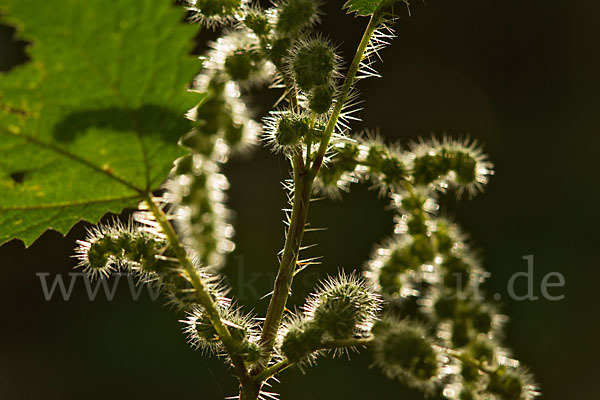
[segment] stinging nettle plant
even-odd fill
[[[214,42],[200,63],[188,57],[195,24],[181,25],[184,10],[160,0],[78,2],[74,0],[56,0],[39,4],[33,0],[1,0],[0,13],[33,45],[28,49],[32,61],[0,77],[0,173],[3,195],[0,201],[0,242],[19,237],[29,246],[48,227],[64,233],[79,220],[97,221],[104,213],[138,205],[131,222],[96,226],[76,248],[77,265],[94,278],[125,270],[139,276],[140,281],[158,286],[182,317],[183,330],[193,348],[224,359],[239,379],[239,397],[244,400],[274,398],[265,388],[290,365],[306,369],[327,355],[338,356],[366,349],[373,354],[373,364],[387,376],[422,390],[424,395],[450,399],[531,399],[539,394],[530,376],[499,343],[504,318],[478,289],[485,275],[466,237],[453,222],[437,215],[440,192],[474,195],[482,191],[493,168],[475,141],[444,138],[418,141],[407,148],[388,145],[374,134],[350,135],[350,127],[358,99],[357,81],[378,76],[373,64],[393,37],[392,26],[409,5],[397,0],[348,0],[344,9],[365,21],[366,27],[353,58],[346,66],[331,42],[315,30],[321,14],[318,0],[280,0],[267,9],[243,0],[189,0],[185,5],[187,21],[211,28],[223,28],[222,36]],[[219,271],[233,247],[230,213],[225,204],[228,181],[219,171],[231,154],[249,152],[260,141],[289,160],[292,178],[284,183],[292,206],[287,216],[285,243],[266,316],[258,319],[230,297]],[[286,308],[294,276],[318,259],[301,259],[309,206],[315,195],[336,199],[357,182],[368,182],[389,199],[397,217],[394,235],[375,249],[362,274],[342,272],[320,283],[303,305],[293,313]],[[252,119],[242,95],[261,85],[281,91],[281,98],[261,124]],[[57,4],[67,10],[64,18],[56,16]]]

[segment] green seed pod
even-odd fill
[[[275,151],[286,151],[300,143],[300,142],[310,131],[308,118],[304,116],[290,112],[272,112],[270,117],[265,118],[265,129],[266,135],[271,145]]]
[[[277,15],[276,30],[281,36],[290,37],[296,36],[299,31],[312,25],[318,21],[318,3],[314,0],[283,0],[277,7]]]
[[[387,151],[384,145],[379,143],[372,143],[369,147],[367,156],[365,161],[365,165],[369,167],[371,173],[376,174],[381,173],[382,165],[387,153]]]
[[[374,342],[373,351],[376,365],[391,378],[397,378],[406,379],[409,384],[419,385],[428,381],[437,375],[439,370],[439,365],[436,352],[422,327],[406,321],[388,320],[386,324],[382,325],[377,324],[373,331],[374,335]]]
[[[427,219],[423,213],[418,213],[409,217],[407,223],[408,233],[412,235],[426,235],[428,231],[426,223]]]
[[[291,72],[299,88],[308,92],[314,87],[324,85],[332,85],[338,64],[337,57],[333,48],[330,43],[323,39],[319,38],[314,38],[299,42],[291,56],[290,63]]]
[[[464,260],[455,256],[447,256],[442,264],[442,268],[444,268],[443,280],[445,287],[464,290],[470,282],[472,267]]]
[[[478,338],[470,343],[467,350],[470,355],[477,360],[481,362],[491,363],[494,358],[496,347],[495,343],[491,341],[484,338]]]
[[[523,396],[524,392],[524,383],[522,378],[516,371],[507,369],[505,366],[500,366],[490,377],[490,381],[487,387],[487,390],[499,396],[503,400],[521,400],[525,398]]]
[[[327,187],[333,187],[337,188],[337,183],[341,178],[345,171],[336,163],[331,163],[327,165],[322,167],[319,173],[319,179],[322,184]]]
[[[222,320],[227,327],[238,348],[239,354],[246,358],[247,357],[255,360],[257,357],[256,352],[260,357],[260,347],[255,343],[258,333],[254,319],[250,316],[242,313],[240,309],[233,308],[228,305],[219,308]],[[223,346],[218,334],[207,315],[201,307],[194,306],[187,313],[187,320],[182,321],[185,325],[184,331],[187,335],[189,344],[194,348],[199,349],[206,353],[211,353],[219,355],[223,355]],[[218,298],[214,300],[220,303]]]
[[[244,341],[241,346],[240,353],[243,357],[246,362],[250,363],[254,363],[258,361],[263,354],[262,349],[259,344],[252,342]]]
[[[238,49],[225,58],[224,66],[225,70],[232,80],[240,82],[248,80],[252,74],[260,70],[262,66],[262,58],[259,52],[253,49]]]
[[[396,157],[392,156],[388,156],[383,159],[380,166],[380,171],[383,175],[382,180],[388,185],[392,186],[396,186],[400,184],[405,181],[408,175],[408,172],[404,164]]]
[[[87,239],[83,241],[79,241],[76,250],[76,257],[80,260],[77,267],[81,267],[93,278],[100,276],[108,276],[112,270],[119,268],[127,268],[134,272],[143,274],[161,272],[165,269],[177,267],[171,261],[167,261],[164,256],[172,251],[165,240],[156,236],[152,233],[136,228],[131,224],[127,226],[117,222],[110,226],[100,226],[89,232]]]
[[[443,158],[438,155],[425,154],[425,155],[415,158],[413,165],[413,169],[412,173],[415,185],[420,185],[425,186],[436,181],[441,177],[446,175],[449,171],[449,168],[445,164]]]
[[[315,325],[334,339],[345,339],[369,330],[379,310],[380,304],[380,298],[366,286],[363,281],[352,274],[348,275],[342,273],[335,278],[331,278],[320,284],[320,290],[309,299],[304,307],[307,318],[314,321]]]
[[[323,85],[312,88],[309,94],[309,109],[317,114],[322,114],[326,113],[330,110],[333,100],[333,89],[326,85]]]
[[[235,19],[236,15],[241,10],[242,6],[246,1],[244,0],[186,0],[191,5],[190,10],[194,12],[193,18],[208,27],[212,27],[226,23]]]
[[[398,294],[402,288],[401,275],[396,271],[391,270],[385,266],[380,269],[378,276],[378,282],[380,287],[383,294],[392,297]]]
[[[289,38],[281,38],[273,40],[268,51],[269,58],[274,65],[280,70],[284,68],[284,59],[288,54],[289,49],[291,45],[291,42]]]
[[[457,238],[452,237],[451,233],[451,229],[449,225],[446,221],[442,220],[438,220],[436,226],[436,230],[434,234],[437,241],[437,249],[439,253],[445,254],[449,254],[456,241]]]
[[[465,152],[457,151],[452,158],[452,168],[455,172],[457,181],[460,184],[470,184],[476,182],[477,174],[477,162],[472,156]]]
[[[323,332],[321,328],[320,328],[310,321],[301,320],[299,321],[295,321],[284,336],[281,348],[282,353],[292,362],[298,362],[303,360],[320,347],[322,340]]]
[[[99,269],[103,268],[107,265],[109,261],[109,257],[113,255],[109,250],[107,245],[111,238],[101,238],[97,240],[90,244],[89,250],[87,252],[87,261],[90,269]]]
[[[425,235],[413,235],[413,242],[411,248],[411,252],[414,256],[418,258],[420,264],[431,262],[435,257],[436,253],[431,238]]]
[[[259,10],[255,9],[250,9],[247,13],[243,21],[245,26],[252,31],[258,36],[263,36],[269,33],[271,29],[271,26],[266,15]]]
[[[237,146],[242,143],[244,136],[244,125],[235,124],[231,124],[225,129],[224,139],[229,145],[233,147]]]

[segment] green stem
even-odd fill
[[[295,189],[291,217],[278,273],[275,281],[273,293],[269,304],[265,321],[263,327],[260,343],[268,356],[272,352],[277,332],[281,322],[291,287],[292,281],[305,228],[312,189],[313,179],[305,170],[300,149],[294,156],[293,172]]]
[[[227,327],[221,319],[218,308],[213,299],[190,260],[185,249],[173,227],[164,213],[154,202],[149,194],[146,194],[144,199],[154,217],[160,226],[163,232],[166,236],[179,262],[183,267],[191,280],[199,302],[204,309],[210,321],[214,327],[221,341],[231,360],[241,385],[244,390],[251,391],[256,386],[249,376],[246,367],[242,358],[237,351],[238,345],[231,335]]]
[[[380,12],[376,12],[371,17],[349,68],[344,82],[339,94],[336,99],[335,105],[326,127],[324,131],[316,157],[312,167],[312,174],[316,176],[323,163],[323,159],[328,148],[331,137],[354,82],[361,63],[365,56],[366,49],[371,38],[378,26],[381,20]]]
[[[370,338],[352,338],[350,339],[338,340],[322,343],[322,345],[314,351],[329,349],[335,349],[347,347],[368,347],[373,344],[373,340]],[[262,382],[295,364],[287,358],[266,368],[254,377],[255,382]]]
[[[457,351],[453,349],[448,348],[444,348],[446,354],[462,362],[478,369],[482,372],[489,374],[493,374],[494,370],[489,368],[483,363],[467,354],[463,352]]]
[[[376,13],[371,18],[359,45],[350,67],[326,128],[314,161],[310,170],[306,169],[302,161],[302,155],[297,153],[294,156],[293,169],[295,190],[289,227],[286,237],[284,249],[262,332],[260,343],[265,350],[266,355],[264,361],[268,361],[272,352],[277,332],[281,322],[291,287],[292,281],[305,228],[313,182],[318,173],[335,127],[365,54],[368,44],[380,21],[380,14]],[[259,365],[251,372],[258,377],[264,368]]]

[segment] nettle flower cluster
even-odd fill
[[[374,363],[382,372],[430,395],[448,399],[530,399],[538,394],[530,377],[499,343],[504,318],[479,290],[485,274],[467,239],[454,223],[438,215],[440,192],[474,195],[481,192],[492,172],[492,166],[475,142],[448,138],[423,140],[404,148],[386,145],[381,139],[368,134],[351,136],[349,132],[358,95],[355,85],[361,79],[378,76],[372,64],[394,34],[390,27],[401,7],[396,0],[348,1],[347,10],[371,17],[356,54],[345,72],[334,44],[313,30],[320,17],[318,0],[282,0],[266,10],[242,0],[189,0],[190,19],[212,28],[226,26],[221,37],[215,41],[202,59],[202,71],[191,84],[202,100],[187,115],[194,127],[180,140],[190,153],[178,160],[160,198],[146,202],[128,225],[116,223],[94,229],[76,251],[81,265],[91,276],[107,276],[118,269],[137,274],[142,282],[158,285],[176,308],[186,313],[183,328],[193,348],[225,358],[240,380],[240,399],[274,398],[275,394],[263,390],[269,380],[294,364],[305,369],[327,354],[337,356],[366,348],[372,352]],[[219,171],[231,154],[249,151],[261,136],[265,144],[291,161],[292,177],[286,184],[292,208],[287,218],[286,241],[265,319],[246,313],[231,299],[218,271],[233,248],[230,212],[225,206],[228,181]],[[325,280],[296,312],[289,312],[286,306],[294,275],[316,260],[299,260],[311,196],[323,194],[337,200],[357,182],[368,182],[384,196],[389,197],[396,215],[396,233],[375,249],[362,274],[342,272]],[[252,119],[242,96],[264,84],[283,93],[280,99],[261,125]]]

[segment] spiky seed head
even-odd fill
[[[243,21],[244,25],[258,36],[260,37],[268,34],[271,30],[271,25],[267,16],[263,11],[257,8],[250,8],[246,13]]]
[[[374,174],[381,173],[382,164],[386,156],[387,151],[383,143],[379,143],[378,141],[374,141],[371,143],[367,143],[367,154],[366,158],[365,163]]]
[[[497,345],[483,336],[482,334],[469,343],[466,349],[467,354],[469,355],[479,362],[490,365],[494,361]],[[467,363],[463,363],[461,367],[461,375],[464,381],[469,382],[474,382],[479,381],[483,374],[477,367]]]
[[[442,218],[438,218],[435,222],[435,227],[433,235],[436,239],[438,252],[445,255],[451,254],[454,248],[461,246],[466,239],[464,234],[457,228],[456,224]]]
[[[269,60],[280,70],[284,68],[284,60],[288,53],[291,46],[291,42],[289,38],[283,37],[285,38],[279,38],[273,39],[269,46],[268,51]]]
[[[519,369],[509,368],[504,365],[500,366],[491,374],[489,382],[486,389],[490,392],[496,395],[503,400],[529,400],[534,398],[538,393],[535,388],[535,384],[531,382],[531,377],[525,372]]]
[[[285,114],[280,120],[278,126],[277,138],[280,145],[283,146],[292,146],[296,144],[308,133],[309,129],[308,121],[301,116],[294,114]]]
[[[455,187],[460,195],[463,191],[467,191],[469,195],[473,195],[482,190],[483,186],[487,183],[489,175],[493,175],[493,166],[482,152],[477,142],[469,139],[455,141],[445,137],[441,142],[434,138],[430,142],[423,141],[410,145],[414,156],[412,172],[415,185],[433,185],[438,188],[443,189],[449,186]]]
[[[444,286],[447,288],[452,288],[462,290],[466,288],[469,284],[471,279],[472,266],[463,258],[454,255],[450,255],[444,259],[441,265],[442,269]]]
[[[290,322],[282,341],[281,346],[282,353],[292,362],[308,361],[309,365],[312,359],[306,359],[319,348],[322,342],[323,330],[316,324],[312,321],[304,319],[297,319],[292,322]]]
[[[497,347],[496,343],[495,343],[488,339],[483,336],[479,336],[469,344],[467,351],[472,357],[481,362],[491,364],[495,357],[495,352]]]
[[[261,356],[263,356],[263,349],[258,343],[252,342],[245,340],[240,346],[239,352],[242,356],[246,362],[251,363],[249,364],[255,363],[260,360]]]
[[[326,40],[319,37],[300,41],[294,50],[289,62],[292,74],[298,87],[307,92],[314,87],[324,85],[332,85],[337,72],[338,62],[333,46]]]
[[[397,157],[392,155],[383,159],[381,165],[380,170],[383,176],[383,181],[389,186],[393,186],[398,187],[401,183],[407,179],[408,173],[407,169],[403,162]]]
[[[420,264],[422,264],[433,261],[436,255],[435,248],[433,242],[429,236],[421,234],[413,235],[413,242],[411,246],[411,254],[418,259]]]
[[[323,114],[329,112],[333,101],[333,90],[330,86],[326,85],[315,86],[310,92],[309,95],[309,109],[317,114]]]
[[[374,282],[386,299],[403,298],[414,293],[415,289],[412,286],[409,277],[410,273],[416,273],[430,253],[428,245],[423,243],[415,245],[414,237],[404,235],[396,238],[397,239],[387,241],[383,246],[376,249],[368,264],[368,275],[372,282]],[[414,236],[420,240],[417,235]]]
[[[225,305],[225,307],[219,306],[222,321],[226,325],[237,344],[240,356],[256,359],[256,351],[260,352],[255,345],[258,338],[258,332],[257,325],[253,317],[243,313],[240,309],[230,305]],[[211,353],[217,355],[224,355],[223,346],[215,329],[207,315],[201,307],[196,306],[191,308],[187,313],[187,319],[183,321],[184,325],[184,331],[187,335],[189,344],[194,348],[200,350],[205,353]]]
[[[120,268],[126,268],[134,272],[144,274],[158,273],[177,266],[168,260],[171,250],[165,239],[145,230],[142,225],[135,225],[131,222],[126,225],[116,221],[111,224],[101,225],[88,232],[88,238],[78,241],[75,257],[79,259],[77,267],[81,267],[93,278],[100,276],[108,276],[113,269]]]
[[[467,185],[472,183],[476,181],[477,177],[477,161],[472,155],[467,153],[468,152],[457,150],[452,156],[452,168],[456,173],[456,178],[458,183],[462,185]]]
[[[302,139],[310,133],[309,117],[289,111],[272,111],[269,117],[265,117],[265,139],[271,146],[275,152],[285,152],[290,150],[299,144]]]
[[[278,35],[286,37],[294,37],[302,30],[310,27],[319,20],[319,9],[320,2],[315,0],[284,0],[276,5],[277,15],[276,28]]]
[[[262,63],[263,61],[260,52],[254,49],[242,49],[244,48],[235,50],[225,58],[224,66],[226,71],[233,81],[245,81],[249,79],[251,75],[258,72],[262,67]]]
[[[438,374],[440,370],[437,352],[431,341],[426,335],[425,329],[419,325],[410,322],[406,320],[399,320],[392,318],[387,318],[373,328],[374,340],[373,352],[376,365],[387,375],[391,378],[399,378],[406,381],[409,385],[418,386],[430,383]]]
[[[304,307],[307,318],[314,321],[317,326],[334,339],[342,339],[367,333],[376,319],[380,308],[381,299],[365,282],[354,274],[347,275],[342,272],[336,277],[321,283],[320,288],[317,293],[313,294]]]
[[[189,5],[188,9],[193,12],[192,19],[199,22],[207,27],[211,28],[228,23],[236,19],[247,2],[247,0],[186,0]]]

